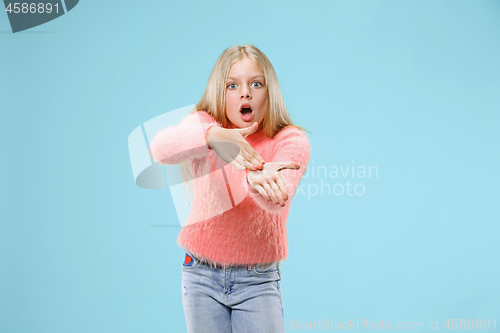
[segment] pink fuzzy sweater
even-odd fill
[[[289,198],[283,208],[267,200],[247,182],[247,171],[238,170],[221,159],[206,143],[206,133],[211,126],[222,126],[213,117],[204,111],[199,111],[185,117],[178,125],[165,128],[157,133],[150,144],[150,151],[155,161],[167,164],[176,164],[186,160],[190,163],[193,182],[193,203],[188,219],[178,235],[178,242],[181,247],[194,255],[201,261],[209,264],[214,267],[224,267],[280,261],[288,256],[286,224],[291,202],[301,177],[306,171],[310,154],[310,143],[304,132],[293,126],[286,127],[277,133],[273,138],[269,138],[260,130],[246,137],[247,142],[255,149],[266,162],[296,162],[301,166],[299,170],[283,169],[280,173],[287,187]]]

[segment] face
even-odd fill
[[[252,60],[247,58],[243,58],[233,64],[229,72],[226,85],[226,100],[225,104],[226,110],[226,115],[230,122],[230,128],[242,128],[251,126],[254,122],[258,122],[260,130],[263,125],[263,120],[267,111],[268,104],[267,101],[267,89],[263,70]]]

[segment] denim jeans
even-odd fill
[[[256,333],[285,332],[284,311],[280,286],[281,278],[280,262],[276,262],[264,265],[240,267],[214,268],[197,260],[192,254],[186,252],[182,268],[182,301],[188,333]]]

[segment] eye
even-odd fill
[[[231,89],[235,89],[230,87],[232,86],[237,86],[233,83],[229,83],[231,84],[228,84],[227,88]]]
[[[257,83],[259,86],[256,87],[261,87],[262,85],[260,82],[256,81],[252,82],[255,83]]]

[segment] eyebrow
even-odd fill
[[[260,74],[258,75],[256,75],[249,78],[252,79],[257,77],[261,77],[265,78],[265,76]],[[237,80],[236,78],[228,76],[228,79]]]

